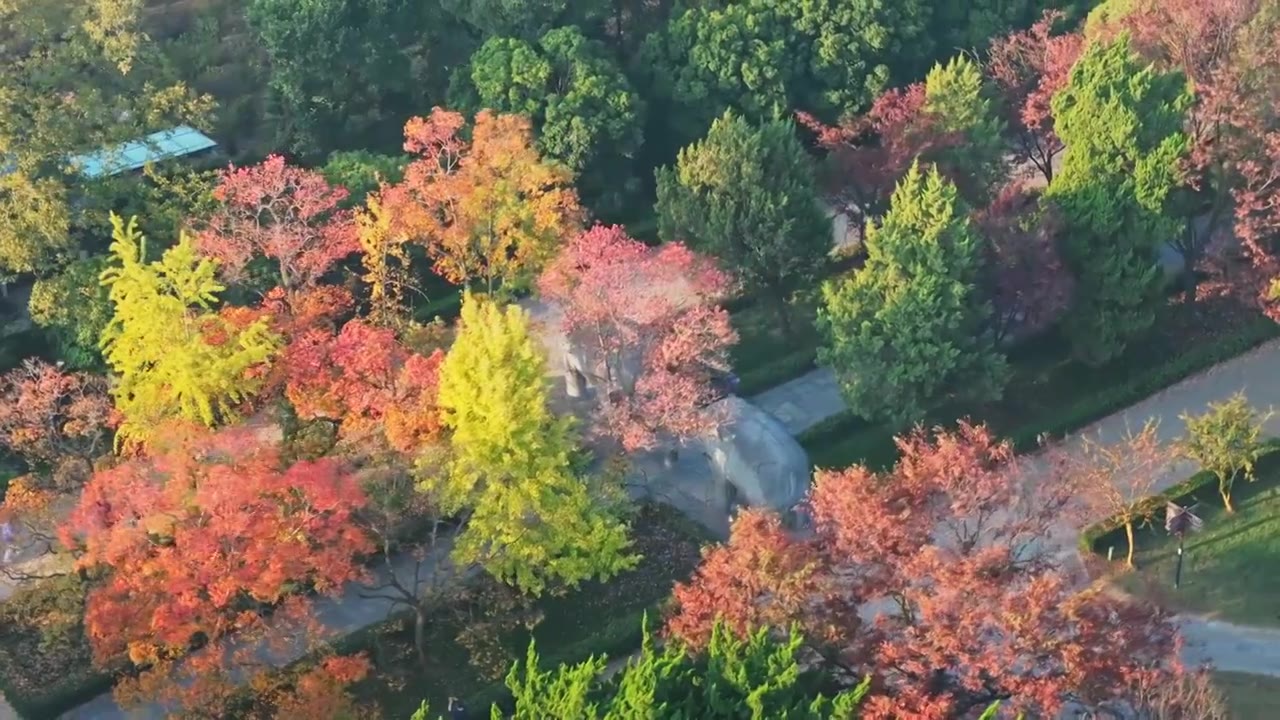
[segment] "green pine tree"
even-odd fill
[[[599,677],[605,666],[604,657],[594,657],[576,665],[563,665],[547,671],[539,670],[539,657],[531,643],[525,663],[514,666],[506,679],[514,699],[514,713],[506,715],[494,707],[492,719],[543,720],[550,718],[580,718],[584,720],[795,720],[851,720],[868,689],[867,682],[829,697],[818,690],[824,678],[818,673],[801,669],[798,655],[804,639],[794,627],[786,641],[779,642],[764,628],[740,639],[723,625],[717,625],[707,648],[697,654],[672,643],[659,650],[646,626],[641,654],[606,681]]]
[[[1062,209],[1067,224],[1063,253],[1078,281],[1075,305],[1064,320],[1064,328],[1079,359],[1098,366],[1120,355],[1129,341],[1152,326],[1161,297],[1158,248],[1180,231],[1177,219],[1166,207],[1169,196],[1180,184],[1178,166],[1189,145],[1181,129],[1190,96],[1182,73],[1161,73],[1132,52],[1127,36],[1108,45],[1092,44],[1073,68],[1069,83],[1052,101],[1056,130],[1066,146],[1061,169],[1045,195]]]
[[[967,212],[953,185],[932,168],[927,175],[914,165],[892,195],[891,208],[878,226],[869,226],[866,241],[868,259],[865,268],[828,282],[823,288],[824,306],[820,309],[819,322],[826,335],[828,345],[820,350],[820,361],[836,373],[849,408],[863,416],[904,426],[924,419],[929,412],[952,400],[984,401],[1000,398],[1008,366],[985,327],[992,311],[977,286],[983,267],[984,245],[967,220]]]
[[[954,169],[952,177],[966,179],[966,188],[972,201],[984,201],[989,197],[992,187],[1004,174],[1004,156],[1006,151],[1003,122],[998,117],[980,67],[966,55],[959,55],[945,64],[938,64],[928,73],[925,83],[925,111],[935,119],[937,130],[943,133],[955,133],[964,138],[958,145],[945,151],[941,159]]]
[[[719,258],[745,283],[749,291],[763,293],[773,301],[785,330],[790,330],[787,302],[793,293],[815,281],[827,261],[832,248],[831,224],[820,207],[814,184],[812,162],[796,138],[791,122],[776,120],[754,127],[741,117],[728,113],[715,121],[705,139],[680,151],[676,166],[657,171],[657,207],[660,236],[667,241],[685,241],[698,250]]]

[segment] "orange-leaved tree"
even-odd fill
[[[406,349],[392,330],[373,326],[359,319],[348,321],[337,334],[315,329],[303,335],[286,350],[283,361],[287,379],[286,394],[302,419],[324,418],[339,423],[339,436],[347,442],[362,443],[379,437],[393,450],[410,453],[437,438],[442,430],[442,421],[435,402],[439,368],[445,354],[439,349],[427,356]]]
[[[861,467],[818,472],[810,500],[816,530],[807,538],[784,542],[775,533],[735,532],[726,548],[708,553],[702,570],[676,593],[679,605],[667,629],[695,645],[708,636],[706,624],[727,610],[731,626],[742,623],[777,627],[778,617],[801,623],[808,641],[830,665],[856,677],[870,676],[877,693],[862,710],[863,718],[939,720],[976,715],[997,699],[1005,710],[1050,718],[1071,699],[1094,704],[1115,699],[1139,674],[1163,669],[1176,652],[1176,628],[1160,610],[1082,588],[1059,562],[1053,538],[1076,494],[1070,475],[1057,463],[1020,468],[1008,443],[996,441],[986,429],[961,423],[956,431],[918,432],[898,440],[901,459],[891,471],[881,473]],[[795,598],[797,577],[817,588],[807,600]],[[727,565],[724,554],[739,558]]]
[[[535,149],[529,119],[519,116],[479,112],[467,138],[462,135],[466,122],[462,114],[435,108],[427,118],[415,117],[407,122],[405,149],[420,156],[405,169],[403,183],[380,192],[378,203],[389,216],[389,231],[421,242],[434,262],[436,272],[455,284],[483,281],[489,293],[500,283],[527,282],[553,255],[561,242],[580,229],[582,212],[572,184],[572,174],[562,166],[542,158]]]
[[[159,697],[206,709],[229,698],[227,687],[251,673],[267,640],[287,639],[292,650],[312,631],[304,591],[334,593],[363,574],[357,559],[371,550],[371,543],[352,518],[367,502],[358,481],[338,462],[331,459],[283,464],[278,449],[252,428],[240,426],[213,434],[169,429],[151,445],[152,457],[127,462],[94,475],[60,533],[63,544],[80,552],[76,567],[94,577],[86,605],[85,626],[97,665],[114,668],[126,658],[141,670],[138,678],[121,684],[117,693],[126,702]],[[193,653],[202,643],[214,646]],[[236,644],[225,642],[234,632]]]

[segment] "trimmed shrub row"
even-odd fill
[[[1144,509],[1149,516],[1158,517],[1161,510],[1169,501],[1185,506],[1202,501],[1207,497],[1212,501],[1218,499],[1217,478],[1212,472],[1201,470],[1185,480],[1165,490],[1138,501],[1135,506]],[[1097,522],[1082,531],[1078,541],[1079,549],[1083,552],[1105,555],[1107,546],[1124,547],[1127,541],[1124,532],[1124,525],[1120,516],[1116,515]],[[1266,440],[1266,453],[1258,462],[1258,475],[1265,475],[1280,467],[1280,437]]]

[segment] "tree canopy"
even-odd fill
[[[812,162],[795,136],[795,129],[791,122],[775,120],[754,126],[741,116],[728,111],[713,123],[705,138],[681,151],[674,167],[662,168],[657,173],[657,208],[660,236],[667,242],[682,241],[721,260],[752,291],[766,294],[786,317],[785,306],[794,292],[815,281],[827,262],[833,244],[831,224],[820,205],[814,185]]]
[[[496,577],[527,592],[538,593],[553,583],[573,586],[591,577],[606,578],[633,565],[636,559],[628,551],[627,529],[573,467],[572,418],[555,416],[549,407],[545,360],[531,332],[527,314],[516,306],[503,307],[489,299],[468,295],[464,298],[458,337],[441,365],[438,398],[445,426],[451,432],[449,456],[443,468],[426,467],[421,484],[446,513],[466,512],[467,523],[453,553],[461,562],[481,564]]]
[[[641,145],[645,107],[604,45],[586,37],[575,26],[553,29],[533,43],[516,38],[491,38],[471,58],[471,78],[484,108],[524,115],[532,119],[538,138],[538,146],[545,157],[562,162],[579,175],[579,187],[586,193],[598,197],[602,191],[614,191],[617,178],[631,175],[630,163]]]
[[[1098,365],[1118,355],[1128,342],[1151,326],[1162,280],[1157,258],[1159,248],[1179,230],[1165,204],[1181,180],[1179,165],[1187,151],[1187,139],[1181,130],[1190,97],[1184,76],[1178,72],[1162,72],[1139,60],[1125,36],[1112,43],[1090,45],[1072,70],[1068,84],[1052,100],[1057,132],[1066,146],[1061,169],[1045,195],[1062,209],[1066,227],[1064,255],[1078,281],[1077,299],[1063,324],[1079,358]]]
[[[986,327],[992,310],[978,286],[985,259],[984,245],[972,226],[955,188],[934,169],[923,171],[916,164],[898,186],[883,222],[868,228],[866,243],[868,257],[865,267],[824,284],[819,320],[829,344],[819,351],[820,362],[834,369],[849,407],[864,417],[889,420],[901,426],[924,420],[929,412],[955,397],[978,402],[1001,397],[1007,367]]]

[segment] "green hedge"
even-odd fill
[[[1138,501],[1136,505],[1154,516],[1170,501],[1185,506],[1198,502],[1206,493],[1215,498],[1219,498],[1216,475],[1202,469],[1185,480],[1165,490]],[[1087,527],[1081,533],[1078,543],[1081,552],[1103,554],[1108,546],[1123,547],[1127,543],[1122,518],[1117,514]],[[1273,438],[1266,441],[1265,455],[1259,460],[1257,469],[1260,475],[1264,475],[1280,467],[1280,438]]]
[[[978,420],[989,414],[996,418],[990,422],[997,433],[1009,439],[1020,452],[1034,449],[1041,435],[1060,437],[1131,405],[1198,372],[1240,355],[1280,335],[1280,328],[1273,321],[1259,317],[1250,320],[1221,339],[1193,347],[1158,365],[1143,367],[1133,362],[1113,375],[1119,379],[1113,384],[1101,384],[1088,394],[1063,407],[1032,416],[1009,414],[998,404],[976,414]],[[809,453],[815,467],[841,467],[859,462],[875,468],[887,468],[896,458],[892,429],[886,426],[870,424],[848,410],[814,426],[796,438]],[[948,423],[968,413],[951,408],[930,419],[931,423]]]
[[[738,395],[747,397],[761,393],[806,373],[816,367],[816,348],[804,348],[750,369],[741,373],[739,379]]]

